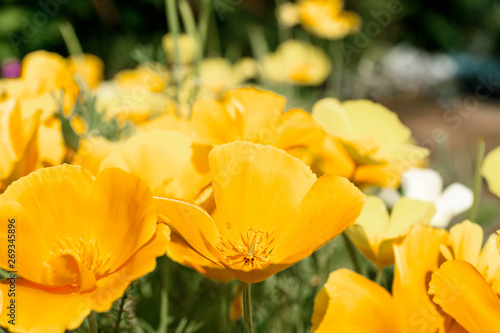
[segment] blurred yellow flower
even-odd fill
[[[436,210],[432,203],[422,201],[405,197],[398,200],[395,204],[390,215],[383,201],[379,197],[373,196],[367,196],[362,212],[355,224],[347,229],[346,233],[363,255],[381,269],[394,263],[394,258],[393,245],[396,239],[407,234],[411,227],[416,224],[429,224]]]
[[[156,197],[156,202],[159,219],[169,224],[177,235],[202,256],[229,270],[235,278],[248,283],[260,282],[306,257],[338,235],[357,218],[363,205],[364,195],[344,178],[331,175],[322,176],[319,180],[305,164],[281,150],[273,147],[240,141],[213,148],[209,156],[210,171],[217,210],[217,218],[213,219],[199,205],[179,200]]]
[[[40,112],[34,113],[27,118],[23,118],[17,103],[15,99],[9,99],[0,103],[0,194],[12,182],[26,175],[35,169],[38,161],[37,136],[37,132],[39,124]]]
[[[483,176],[486,180],[488,184],[490,191],[498,197],[500,197],[500,177],[498,171],[500,167],[500,147],[497,147],[488,154],[484,160],[483,166],[481,171]]]
[[[262,62],[262,75],[275,82],[314,86],[322,84],[327,78],[331,70],[331,62],[326,53],[320,48],[308,43],[296,40],[288,40],[278,46],[275,52],[265,56]]]
[[[407,236],[399,240],[394,246],[395,258],[395,273],[392,289],[392,296],[381,286],[356,273],[343,269],[332,272],[324,287],[316,297],[312,322],[312,330],[317,333],[328,332],[404,332],[408,333],[435,332],[444,332],[445,320],[427,294],[428,275],[438,269],[439,255],[439,246],[447,240],[447,235],[445,230],[434,229],[417,223],[410,231]]]
[[[360,29],[362,21],[358,14],[350,11],[343,10],[343,0],[303,0],[298,4],[299,8],[300,22],[305,29],[316,36],[327,39],[341,39],[348,35],[356,32]]]
[[[276,13],[276,17],[280,25],[285,28],[289,28],[297,25],[300,21],[300,13],[299,6],[293,3],[286,2],[277,6]]]
[[[178,42],[180,61],[182,65],[188,65],[193,63],[198,48],[194,39],[190,35],[186,34],[179,34]],[[172,34],[168,33],[162,37],[162,46],[167,58],[168,64],[174,64],[174,40]]]
[[[96,178],[79,167],[65,165],[41,169],[12,184],[0,197],[0,240],[6,245],[9,221],[15,221],[16,239],[16,254],[15,269],[20,278],[16,278],[16,302],[23,310],[17,312],[15,326],[8,323],[8,310],[5,305],[0,310],[0,325],[16,332],[61,332],[77,328],[91,311],[103,312],[109,311],[113,304],[124,292],[131,282],[153,270],[156,264],[156,257],[163,255],[170,231],[166,225],[157,223],[153,197],[147,184],[138,178],[118,169],[105,170]],[[10,302],[9,291],[10,281],[6,278],[0,282],[0,294],[4,305]],[[8,270],[13,270],[9,264],[7,250],[0,253],[0,268]]]
[[[152,64],[143,64],[134,69],[126,69],[119,72],[114,76],[114,80],[118,85],[121,88],[125,90],[129,90],[141,88],[153,93],[158,93],[164,91],[169,81],[169,75],[167,70],[158,65]]]
[[[96,89],[103,79],[104,71],[104,64],[102,60],[98,57],[94,55],[90,54],[82,54],[84,55],[72,56],[68,58],[69,68],[77,80],[81,80],[84,85],[88,88],[93,90]]]
[[[367,185],[375,185],[394,188],[398,186],[405,171],[413,167],[422,165],[430,152],[426,149],[415,145],[411,136],[411,131],[401,123],[396,114],[379,104],[366,100],[354,100],[341,103],[337,100],[332,98],[326,98],[319,101],[314,105],[312,113],[316,120],[322,124],[327,132],[339,141],[354,163],[355,167],[352,174],[349,178],[356,184],[360,186]]]
[[[433,301],[441,307],[445,313],[449,314],[455,320],[463,327],[462,331],[473,333],[494,332],[499,332],[500,312],[500,301],[497,294],[491,288],[474,266],[467,261],[459,260],[445,262],[432,276],[429,286],[429,294],[433,296]]]

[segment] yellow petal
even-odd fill
[[[110,258],[105,265],[111,270],[118,268],[152,238],[156,231],[156,213],[151,191],[147,183],[139,178],[119,169],[106,169],[99,174],[92,185],[90,196],[90,202],[92,209],[90,213],[90,220],[81,227],[86,229],[80,233],[79,238],[89,234],[91,238],[99,239],[100,254]]]
[[[317,333],[342,332],[377,332],[382,333],[395,332],[401,332],[397,319],[394,314],[395,306],[390,294],[382,287],[360,275],[351,271],[345,269],[341,269],[331,273],[324,287],[316,297],[312,322],[313,325],[312,330]]]
[[[466,220],[454,226],[450,230],[450,245],[453,252],[454,259],[467,261],[473,265],[476,266],[478,262],[478,258],[480,253],[483,240],[483,230],[481,226],[468,220]]]
[[[209,184],[209,177],[208,172],[201,172],[196,169],[196,165],[193,161],[196,153],[202,150],[196,150],[190,138],[178,132],[154,130],[138,134],[116,146],[111,154],[102,161],[100,168],[103,169],[116,167],[138,176],[148,182],[155,196],[170,197],[188,200],[192,200]],[[204,156],[197,157],[205,159],[209,157],[206,150]]]
[[[430,283],[429,293],[434,296],[433,301],[442,307],[445,312],[449,314],[468,331],[472,333],[489,332],[500,332],[498,324],[500,320],[500,300],[481,275],[470,263],[460,260],[446,262],[432,275],[432,279]]]
[[[345,178],[332,175],[324,175],[315,182],[304,198],[295,212],[287,227],[278,238],[278,246],[274,251],[276,258],[283,258],[282,263],[294,263],[308,256],[322,246],[330,241],[355,222],[361,212],[365,198],[364,194]]]
[[[307,166],[297,159],[276,148],[242,141],[237,141],[213,149],[209,156],[210,169],[216,204],[220,218],[216,221],[218,230],[236,240],[241,238],[241,234],[250,229],[263,232],[270,232],[274,230],[277,234],[288,228],[293,213],[315,181],[315,177]]]
[[[404,197],[396,202],[391,213],[391,222],[388,229],[387,228],[386,238],[395,238],[407,234],[409,229],[412,225],[419,224],[428,225],[430,222],[436,210],[435,206],[432,203]]]
[[[83,54],[81,55],[68,57],[68,61],[69,67],[75,76],[77,80],[82,80],[87,87],[91,89],[95,89],[103,79],[104,69],[104,64],[102,60],[98,57],[94,55],[90,54]]]
[[[434,229],[428,226],[416,224],[410,231],[406,237],[402,239],[394,245],[395,269],[393,287],[393,297],[402,319],[402,324],[404,328],[411,332],[417,332],[421,331],[430,332],[435,332],[443,329],[444,322],[444,318],[438,311],[435,305],[430,299],[427,293],[428,287],[428,282],[431,274],[438,269],[438,261],[440,253],[440,245],[447,243],[448,236],[445,230],[439,229]]]
[[[174,234],[171,235],[171,240],[167,245],[167,255],[173,260],[178,263],[196,270],[200,273],[213,280],[226,282],[234,279],[233,275],[221,265],[213,262],[207,259],[195,251],[185,243],[185,241]]]
[[[78,328],[91,311],[91,297],[89,293],[79,294],[62,294],[52,293],[39,289],[34,288],[27,284],[24,279],[19,278],[16,282],[15,289],[15,298],[9,297],[10,282],[7,278],[0,282],[0,302],[2,306],[0,310],[0,325],[7,328],[13,332],[29,332],[52,333],[62,332]],[[11,310],[6,307],[10,305],[11,300],[15,300],[15,325],[8,324],[11,317],[8,316]]]
[[[500,295],[500,255],[497,248],[496,243],[497,234],[492,234],[488,239],[481,252],[477,261],[476,267],[490,285],[495,292]]]
[[[192,114],[190,124],[192,127],[194,132],[193,136],[197,143],[209,145],[218,145],[231,142],[241,137],[242,133],[242,122],[237,120],[240,118],[230,116],[230,115],[220,102],[213,100],[201,100],[196,102],[193,106]]]
[[[51,166],[53,166],[61,164],[64,158],[66,152],[66,148],[62,132],[61,120],[53,118],[55,119],[51,119],[40,126],[38,134],[38,146],[40,158],[41,161],[46,163]]]
[[[79,165],[88,170],[92,172],[96,177],[100,170],[100,166],[103,160],[112,152],[114,147],[116,144],[104,138],[98,137],[93,137],[91,138],[82,140],[79,148],[77,153],[73,159],[72,164]]]
[[[220,262],[213,253],[215,244],[220,239],[214,222],[208,213],[199,206],[195,204],[180,200],[174,199],[155,197],[154,199],[159,221],[166,223],[171,228],[172,234],[172,238],[176,238],[208,260],[216,264]]]
[[[321,146],[326,135],[319,123],[317,123],[311,115],[303,110],[299,109],[294,109],[282,113],[270,129],[269,135],[262,135],[263,140],[259,141],[262,143],[271,145],[285,150],[296,147],[310,147]]]
[[[116,300],[121,297],[131,282],[153,271],[156,266],[156,257],[163,256],[170,237],[170,230],[166,225],[159,223],[152,238],[139,248],[137,252],[130,257],[119,270],[97,281],[95,290],[91,292],[91,299],[92,309],[99,312],[109,311]]]
[[[285,98],[269,91],[264,91],[253,88],[242,88],[228,91],[222,101],[229,113],[236,117],[236,113],[240,114],[242,118],[244,126],[242,135],[242,139],[261,143],[261,139],[265,134],[266,129],[270,128],[282,111],[286,102]]]
[[[485,159],[481,170],[482,176],[486,179],[489,188],[492,193],[499,197],[500,197],[500,177],[498,174],[498,169],[500,165],[500,147],[497,147],[488,154]]]

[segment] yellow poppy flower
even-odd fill
[[[497,147],[488,154],[484,160],[481,172],[483,176],[486,180],[489,188],[492,193],[499,197],[500,197],[500,178],[498,175],[498,170],[500,166],[500,147]]]
[[[190,35],[186,34],[180,34],[178,40],[179,53],[180,59],[180,63],[183,65],[188,65],[193,63],[196,53],[198,48],[194,39]],[[166,55],[167,60],[169,64],[174,64],[174,42],[172,34],[168,33],[163,36],[161,43],[164,51]]]
[[[218,98],[220,94],[229,89],[234,89],[244,81],[246,77],[240,75],[240,73],[226,58],[206,58],[200,62],[199,76],[196,80],[201,87],[200,95],[199,98]],[[192,94],[189,90],[185,89],[185,94]]]
[[[281,4],[277,7],[275,15],[280,25],[285,28],[290,28],[300,23],[300,15],[299,6],[293,3],[286,2]]]
[[[305,164],[281,150],[273,147],[242,141],[238,141],[214,148],[209,155],[209,163],[218,217],[214,220],[198,205],[180,200],[164,198],[156,198],[156,202],[159,219],[170,225],[178,236],[202,256],[229,270],[235,278],[247,283],[259,282],[305,258],[339,234],[357,218],[363,205],[364,195],[344,178],[332,175],[326,175],[318,179]]]
[[[148,132],[140,133],[127,140],[115,143],[99,138],[84,141],[82,149],[78,155],[83,158],[75,161],[83,166],[90,168],[96,174],[103,170],[110,168],[119,168],[141,178],[147,182],[155,196],[177,198],[197,202],[212,213],[214,204],[211,192],[207,161],[210,148],[194,144],[190,138],[178,132],[155,130]],[[226,281],[233,278],[221,267],[204,258],[183,243],[174,234],[166,247],[168,256],[175,261],[181,264],[194,269],[212,279]]]
[[[0,103],[0,193],[12,182],[26,175],[35,169],[38,160],[37,141],[37,131],[40,117],[40,113],[35,113],[27,118],[23,118],[17,103],[13,98]]]
[[[373,196],[367,196],[362,212],[355,224],[347,229],[346,233],[363,255],[381,269],[394,263],[393,244],[396,239],[407,234],[411,226],[420,223],[425,224],[429,224],[436,210],[432,203],[422,201],[405,197],[402,198],[395,203],[390,215],[383,201],[379,197]]]
[[[356,32],[360,29],[362,20],[357,13],[343,10],[343,0],[304,0],[299,3],[299,8],[300,22],[305,29],[311,33],[322,38],[329,39],[341,39],[348,35]]]
[[[22,61],[21,76],[20,78],[22,87],[16,97],[25,99],[41,97],[46,94],[59,101],[62,99],[63,112],[68,116],[79,93],[79,88],[73,77],[71,70],[66,60],[58,54],[44,51],[38,51],[27,54]],[[55,107],[52,112],[56,111]]]
[[[322,84],[329,76],[331,69],[331,61],[325,52],[320,48],[308,43],[296,40],[288,40],[278,46],[275,52],[268,55],[262,60],[262,75],[275,82],[314,86]]]
[[[500,301],[497,295],[491,288],[480,273],[469,262],[461,260],[447,261],[432,276],[429,286],[429,294],[433,296],[433,301],[437,304],[448,314],[452,317],[468,332],[472,333],[495,332],[500,332],[498,324],[500,321]]]
[[[358,185],[375,185],[387,187],[397,187],[400,183],[402,174],[411,168],[423,164],[429,153],[427,149],[414,145],[410,130],[400,122],[396,114],[379,104],[366,100],[354,100],[341,103],[337,100],[332,98],[326,98],[319,101],[314,105],[312,113],[316,120],[322,124],[327,132],[340,142],[353,161],[356,166],[350,178]]]
[[[69,68],[77,80],[82,80],[86,87],[90,89],[96,89],[103,79],[104,71],[104,64],[102,60],[98,57],[94,55],[90,54],[84,54],[82,55],[69,57],[68,60]]]
[[[466,220],[454,226],[450,229],[448,246],[442,244],[441,250],[444,257],[448,260],[464,260],[471,264],[481,273],[483,277],[490,285],[497,294],[500,294],[500,282],[498,279],[500,272],[500,255],[497,250],[496,241],[496,235],[491,235],[482,250],[483,238],[483,230],[481,226]]]
[[[316,297],[312,322],[314,332],[398,332],[415,333],[444,331],[445,318],[439,313],[427,294],[428,275],[438,269],[439,249],[440,245],[447,240],[446,231],[431,228],[417,223],[408,234],[394,245],[395,258],[395,276],[393,281],[392,296],[381,286],[356,273],[343,269],[331,273],[329,278],[324,287]]]
[[[71,163],[75,165],[79,165],[85,169],[92,172],[93,175],[97,176],[100,171],[101,164],[104,159],[109,156],[113,150],[114,146],[118,144],[101,137],[89,137],[91,138],[81,140],[79,148],[73,159]]]
[[[8,309],[3,306],[0,313],[0,325],[16,332],[60,332],[77,328],[91,311],[103,312],[108,311],[116,300],[121,296],[132,281],[152,271],[156,266],[156,257],[163,255],[169,235],[169,227],[157,223],[153,197],[147,184],[138,178],[118,169],[104,170],[96,179],[87,171],[75,166],[63,166],[41,169],[12,184],[0,197],[0,240],[7,245],[7,223],[15,223],[16,260],[13,268],[6,251],[0,252],[0,267],[8,271],[15,269],[20,277],[16,279],[16,304],[23,307],[16,312],[15,326],[8,323]],[[8,278],[0,282],[0,292],[3,304],[10,304]]]

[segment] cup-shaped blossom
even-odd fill
[[[276,51],[264,57],[262,64],[262,75],[275,82],[301,85],[314,86],[320,85],[327,79],[331,69],[331,62],[326,53],[320,48],[302,41],[294,40],[288,40],[278,46]]]
[[[381,269],[394,263],[393,245],[396,239],[407,234],[412,226],[419,223],[425,224],[429,224],[435,212],[435,206],[431,203],[405,197],[397,201],[389,215],[383,200],[375,196],[368,196],[362,211],[355,224],[347,229],[346,233],[363,255]]]
[[[152,271],[156,264],[156,257],[163,255],[169,236],[169,228],[164,224],[158,224],[152,194],[147,183],[137,177],[118,169],[103,170],[96,179],[89,172],[77,166],[62,166],[41,169],[13,183],[0,197],[0,241],[15,251],[0,251],[0,267],[5,270],[18,272],[19,277],[15,281],[15,302],[18,306],[14,325],[9,324],[9,309],[3,305],[0,311],[0,325],[14,332],[61,332],[77,328],[91,311],[103,312],[108,311],[132,281]],[[10,304],[13,296],[9,291],[11,282],[8,278],[0,282],[1,304]]]
[[[172,228],[172,232],[203,256],[229,270],[235,278],[248,283],[260,282],[306,257],[331,240],[353,223],[360,213],[363,205],[364,195],[346,179],[333,175],[325,175],[318,179],[304,163],[281,150],[273,147],[242,141],[238,141],[214,148],[209,155],[209,164],[218,216],[214,219],[198,205],[180,200],[161,198],[156,198],[156,202],[159,219],[166,222]]]
[[[313,107],[313,114],[317,121],[321,123],[329,134],[340,142],[355,164],[353,171],[349,178],[359,185],[375,185],[395,188],[399,185],[403,173],[410,168],[421,166],[430,152],[426,149],[415,145],[409,129],[401,123],[396,114],[379,104],[366,100],[354,100],[341,103],[337,100],[332,98],[326,98],[317,102]]]

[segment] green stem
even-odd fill
[[[98,333],[98,330],[95,316],[94,312],[91,312],[89,316],[87,317],[91,333]]]
[[[179,8],[183,22],[187,32],[194,40],[197,46],[195,57],[195,62],[194,67],[195,71],[195,75],[198,79],[200,71],[200,64],[202,60],[202,48],[203,48],[199,31],[195,22],[194,16],[191,10],[191,8],[187,0],[180,0],[179,4]],[[191,101],[195,100],[199,90],[199,86],[197,83],[194,88],[191,92]],[[188,120],[191,116],[191,112],[190,111],[187,116]],[[192,110],[191,106],[189,109]]]
[[[482,185],[481,170],[485,153],[485,143],[483,139],[478,140],[477,149],[476,166],[474,176],[474,180],[473,189],[474,199],[472,207],[469,214],[469,220],[473,222],[476,220],[480,202],[482,190]]]
[[[242,291],[243,301],[244,317],[245,329],[246,333],[253,333],[252,311],[251,298],[251,284],[249,283],[243,283],[242,281]]]
[[[73,27],[69,21],[65,21],[59,24],[59,29],[60,31],[69,53],[71,56],[75,56],[83,54],[83,51],[76,34]]]
[[[120,303],[117,317],[115,327],[114,332],[117,333],[120,331],[120,325],[122,318],[122,314],[123,316],[125,302],[127,298],[127,293],[125,293],[122,297]]]
[[[179,103],[180,80],[179,76],[180,66],[179,40],[180,28],[176,7],[176,0],[165,0],[166,6],[166,12],[168,23],[169,30],[172,35],[174,47],[174,53],[173,76],[174,82],[176,87],[175,96],[175,100]]]
[[[168,322],[169,313],[168,278],[170,267],[170,259],[166,256],[162,258],[163,262],[161,269],[162,286],[161,291],[160,314],[160,321],[158,330],[158,333],[168,333],[168,326],[169,320]]]
[[[201,5],[199,23],[198,23],[200,35],[201,43],[200,48],[201,46],[200,52],[203,58],[205,48],[206,46],[207,37],[209,26],[211,13],[212,9],[211,4],[211,0],[201,0]]]
[[[377,271],[375,281],[377,284],[382,285],[384,273],[384,269],[382,267],[381,269],[377,268]]]
[[[361,274],[361,270],[358,259],[357,258],[355,247],[351,240],[348,237],[345,233],[342,233],[342,237],[344,241],[345,245],[346,248],[350,258],[355,272]]]
[[[329,47],[332,60],[332,72],[328,83],[330,87],[330,92],[332,96],[340,100],[342,99],[342,94],[341,90],[342,86],[343,66],[343,55],[340,48],[340,41],[330,40]]]

